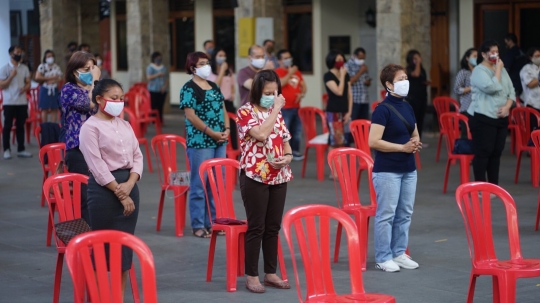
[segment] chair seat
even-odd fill
[[[475,157],[474,156],[473,154],[455,154],[453,153],[449,155],[450,160],[451,159],[456,159],[471,160]]]
[[[524,259],[520,260],[496,260],[479,262],[474,266],[476,271],[479,273],[485,271],[493,273],[493,271],[498,269],[503,271],[518,272],[520,277],[525,277],[529,275],[536,277],[540,272],[540,259]]]
[[[217,223],[212,224],[212,230],[214,231],[223,230],[227,233],[229,231],[233,231],[240,233],[244,233],[246,232],[248,227],[247,222],[246,220],[241,220],[247,223],[244,225],[231,225],[215,224]]]
[[[376,212],[376,206],[366,205],[367,206],[359,205],[347,205],[343,207],[342,206],[342,210],[347,213],[349,214],[357,212],[362,212],[367,213],[374,216]]]
[[[392,303],[396,302],[394,297],[389,295],[379,294],[369,294],[359,294],[355,295],[351,294],[343,295],[329,295],[316,297],[305,301],[305,303],[363,303],[361,302],[370,303]]]

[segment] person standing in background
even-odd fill
[[[64,58],[66,67],[71,57],[77,50],[77,43],[73,41],[71,42],[69,42],[67,46],[67,53],[65,57]]]
[[[454,88],[454,92],[459,96],[459,100],[460,104],[459,113],[465,115],[470,119],[471,117],[467,112],[468,109],[472,101],[472,94],[471,90],[470,77],[474,68],[477,64],[477,52],[474,48],[470,48],[470,49],[466,51],[462,58],[460,63],[461,69],[456,76]],[[468,138],[467,128],[464,122],[460,120],[461,138]]]
[[[303,160],[304,156],[300,149],[300,139],[302,131],[302,126],[298,112],[300,107],[301,100],[305,95],[307,90],[305,82],[297,66],[293,65],[293,59],[290,52],[287,50],[280,50],[277,55],[279,66],[275,71],[280,78],[282,93],[286,101],[285,105],[281,110],[285,124],[290,132],[292,137],[290,143],[292,150],[293,160],[298,161]]]
[[[87,43],[83,43],[78,46],[78,51],[88,52],[88,53],[92,52],[90,50],[90,45],[86,44]]]
[[[96,59],[96,66],[100,69],[101,73],[100,80],[106,79],[110,79],[111,78],[110,74],[108,70],[104,68],[103,63],[103,59],[100,55],[100,54],[95,53],[94,56]]]
[[[203,44],[203,48],[205,53],[206,53],[210,59],[213,53],[215,48],[215,44],[213,40],[206,40]]]
[[[253,79],[256,73],[265,67],[265,63],[266,63],[264,50],[261,46],[257,45],[253,45],[248,50],[250,65],[238,71],[237,80],[239,87],[239,92],[241,100],[241,104],[243,105],[249,102],[249,96]]]
[[[512,33],[507,33],[504,39],[507,51],[502,58],[501,58],[507,71],[509,75],[516,93],[516,96],[520,96],[523,92],[523,88],[521,84],[520,72],[524,66],[530,62],[529,58],[523,52],[519,47],[517,43],[518,40],[516,35]]]
[[[354,51],[353,55],[346,64],[347,70],[350,77],[350,81],[353,99],[353,108],[351,118],[351,120],[364,119],[369,119],[369,113],[370,109],[369,104],[368,88],[371,84],[371,80],[368,73],[368,68],[365,62],[366,53],[363,48],[359,47]]]
[[[58,86],[59,83],[62,79],[63,74],[59,66],[55,62],[55,56],[53,50],[46,50],[43,59],[43,63],[39,65],[36,74],[35,80],[41,84],[39,98],[39,108],[42,112],[41,113],[42,122],[50,122],[57,123],[60,106]]]
[[[520,97],[522,101],[526,106],[534,109],[540,113],[540,92],[539,81],[538,76],[540,72],[540,47],[532,47],[528,50],[527,55],[531,62],[523,67],[520,72],[520,76],[521,82],[523,88],[523,92]],[[531,119],[530,122],[531,130],[538,128],[538,123],[535,119]]]
[[[167,69],[163,64],[162,60],[162,56],[160,52],[154,52],[151,56],[151,62],[148,66],[146,70],[146,76],[148,81],[147,88],[150,93],[151,97],[151,109],[157,109],[159,113],[159,118],[162,125],[163,125],[163,109],[165,102],[166,97],[168,90],[169,80],[168,82],[169,77]]]
[[[430,83],[427,79],[427,74],[422,65],[422,59],[420,53],[416,50],[410,50],[407,55],[406,60],[407,64],[406,69],[407,74],[410,85],[409,93],[406,99],[413,108],[420,138],[422,138],[422,134],[424,125],[424,119],[427,106],[427,87]],[[424,143],[423,147],[428,147],[428,145]]]
[[[263,43],[263,47],[265,51],[265,54],[266,64],[264,69],[274,69],[278,67],[279,66],[278,59],[273,53],[274,53],[275,47],[275,41],[269,39],[265,39]]]
[[[0,69],[0,89],[2,90],[3,98],[4,125],[3,130],[3,147],[4,151],[3,158],[7,160],[12,158],[10,146],[10,135],[14,118],[15,120],[17,143],[17,156],[23,158],[29,158],[33,155],[25,150],[24,141],[24,134],[25,122],[28,116],[28,101],[26,97],[26,93],[30,88],[30,73],[28,67],[20,62],[21,60],[22,49],[18,46],[11,46],[8,51],[10,58],[10,62]]]

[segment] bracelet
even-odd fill
[[[203,131],[204,134],[206,134],[206,129],[207,131],[208,126],[206,125]]]
[[[284,156],[289,156],[293,157],[293,154],[291,153],[285,153]]]

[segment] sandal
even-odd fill
[[[225,236],[225,231],[223,230],[219,230],[218,232],[218,236]],[[212,229],[210,228],[206,229],[205,230],[208,235],[210,235],[212,234]]]
[[[198,229],[193,229],[192,232],[193,236],[200,238],[209,238],[209,236],[207,232],[204,228],[196,228]]]

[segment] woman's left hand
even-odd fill
[[[351,113],[349,112],[345,114],[343,119],[343,123],[347,123],[350,122],[351,118]]]
[[[273,162],[270,162],[270,165],[276,169],[280,169],[286,166],[291,162],[292,158],[291,156],[282,156]]]
[[[509,114],[509,108],[505,106],[501,107],[500,107],[497,112],[497,116],[500,118],[504,118],[508,116]]]
[[[117,185],[115,192],[116,195],[119,199],[121,201],[129,197],[130,193],[134,186],[134,184],[130,182],[124,182],[126,183],[121,183]]]

